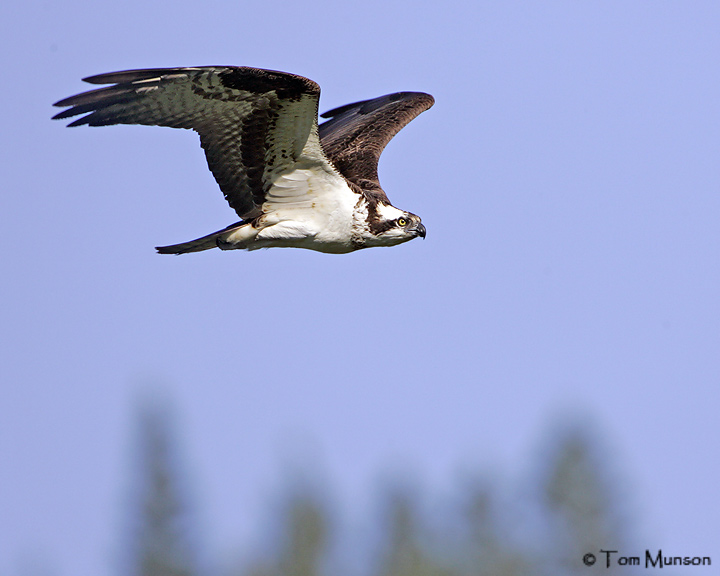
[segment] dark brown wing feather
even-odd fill
[[[71,106],[53,118],[60,119],[87,113],[69,126],[89,125],[140,124],[192,129],[199,133],[209,167],[230,205],[244,220],[260,215],[265,195],[276,175],[292,167],[317,123],[317,106],[320,90],[317,84],[306,78],[292,74],[244,67],[201,67],[135,70],[96,75],[85,79],[89,83],[115,85],[76,95],[57,102],[55,106]]]
[[[373,192],[379,200],[388,201],[379,184],[377,169],[379,158],[386,145],[397,133],[413,119],[434,104],[434,98],[429,94],[413,92],[401,92],[347,105],[325,112],[320,116],[331,119],[319,125],[319,133],[323,150],[328,158],[343,176],[367,192]]]

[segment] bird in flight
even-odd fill
[[[84,78],[87,83],[112,85],[60,100],[55,106],[70,107],[54,116],[56,120],[86,114],[68,126],[130,124],[153,125],[196,130],[210,169],[226,199],[241,220],[221,230],[189,242],[156,248],[161,254],[180,254],[216,248],[252,250],[273,247],[297,247],[328,253],[346,253],[369,247],[396,245],[427,234],[419,216],[393,206],[378,182],[378,160],[387,143],[409,122],[434,104],[432,95],[416,92],[401,92],[343,106],[321,114],[326,121],[318,125],[319,86],[310,79],[292,74],[255,68],[214,66],[121,71]]]

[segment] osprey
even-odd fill
[[[299,247],[329,253],[345,253],[367,247],[396,245],[427,234],[419,216],[393,207],[379,183],[377,169],[379,158],[388,141],[417,115],[433,106],[434,98],[426,93],[402,92],[338,107],[321,115],[328,120],[318,125],[319,85],[304,77],[288,73],[244,67],[215,66],[121,71],[84,78],[90,84],[113,84],[58,101],[54,106],[71,107],[53,117],[57,120],[87,113],[68,126],[130,124],[153,125],[192,129],[198,133],[209,167],[225,197],[241,220],[219,231],[189,242],[156,248],[162,254],[179,254],[215,248],[252,250],[271,247]]]

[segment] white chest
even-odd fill
[[[259,220],[257,241],[267,245],[303,247],[326,252],[347,252],[353,250],[353,216],[361,196],[354,192],[340,175],[317,166],[310,167],[298,167],[291,172],[279,176],[267,194],[263,209],[264,214]]]

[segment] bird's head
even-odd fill
[[[368,219],[369,229],[373,239],[369,244],[377,246],[392,246],[420,237],[425,238],[426,230],[419,216],[396,208],[388,204],[378,203],[375,208],[369,215]]]

